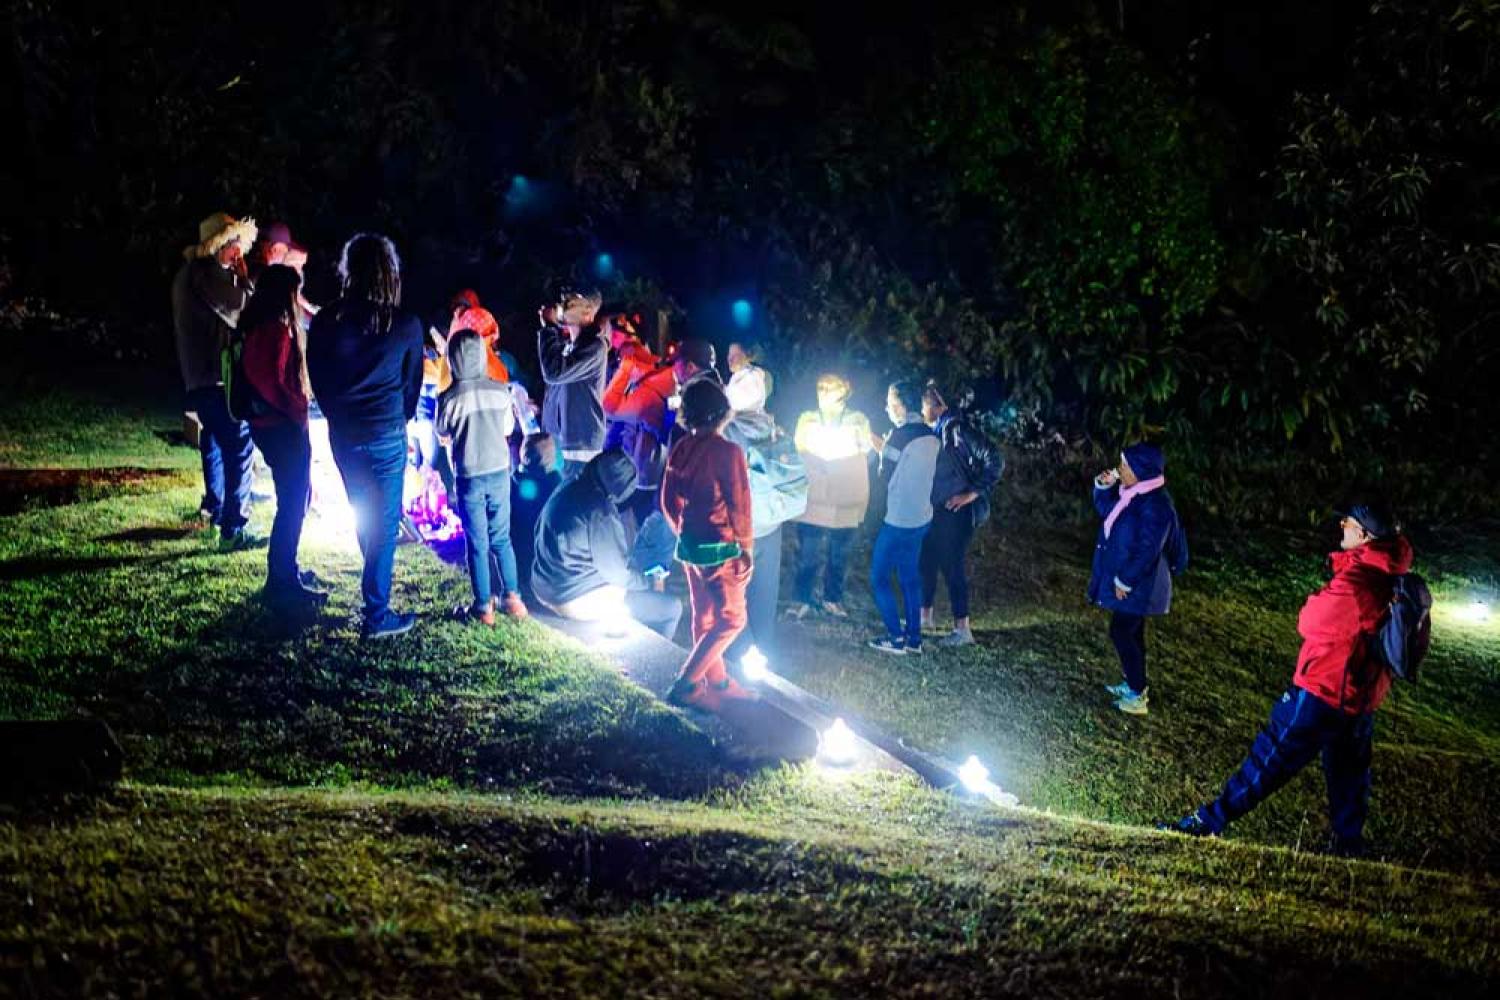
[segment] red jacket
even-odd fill
[[[1409,572],[1413,559],[1412,547],[1403,535],[1332,553],[1333,580],[1309,597],[1299,616],[1298,629],[1304,639],[1293,683],[1330,706],[1354,715],[1372,711],[1380,705],[1391,686],[1390,672],[1372,656],[1370,639],[1390,604],[1393,587],[1392,576]]]
[[[695,544],[738,542],[745,556],[751,553],[753,537],[749,477],[744,451],[716,433],[700,432],[684,436],[671,450],[664,475],[661,508],[668,523],[679,536]]]
[[[288,420],[303,425],[308,423],[309,401],[305,390],[293,331],[286,323],[265,323],[249,331],[245,337],[242,360],[245,377],[255,391],[275,412],[271,415],[251,417],[250,424],[265,428]]]

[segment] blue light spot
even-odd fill
[[[732,314],[735,324],[742,329],[750,326],[753,319],[753,308],[747,300],[741,299],[734,302],[732,309]]]
[[[595,263],[595,270],[598,277],[605,280],[614,274],[614,262],[611,254],[603,253],[597,256]]]
[[[536,480],[532,479],[521,479],[518,483],[518,491],[521,499],[525,501],[532,501],[536,500],[539,494],[539,486]]]

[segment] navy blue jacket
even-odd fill
[[[602,404],[608,355],[608,345],[594,328],[585,328],[571,344],[560,328],[545,326],[538,333],[538,354],[546,391],[543,401],[542,426],[555,440],[559,451],[597,451],[602,448],[605,436],[605,422]]]
[[[397,310],[387,333],[373,331],[374,306],[364,302],[339,300],[324,307],[313,320],[308,333],[307,364],[312,389],[333,434],[351,444],[363,444],[388,435],[405,435],[405,424],[415,414],[422,383],[423,332],[421,322],[414,315]]]
[[[1140,615],[1164,615],[1170,608],[1173,575],[1186,569],[1188,557],[1187,540],[1169,494],[1163,487],[1134,498],[1115,522],[1108,540],[1104,535],[1102,522],[1097,536],[1088,595],[1090,601],[1108,610]],[[1117,484],[1107,488],[1094,487],[1093,500],[1101,519],[1107,517],[1120,495]],[[1116,580],[1131,588],[1122,601],[1115,596]]]

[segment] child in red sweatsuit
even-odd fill
[[[732,415],[723,387],[711,380],[699,380],[683,392],[681,419],[689,433],[671,449],[664,474],[660,508],[679,539],[676,556],[684,565],[690,592],[694,645],[668,698],[671,702],[716,711],[725,698],[754,698],[727,675],[723,654],[746,625],[746,588],[751,574],[752,530],[749,479],[744,452],[719,434]]]

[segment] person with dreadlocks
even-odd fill
[[[363,634],[367,639],[401,635],[413,627],[416,615],[392,612],[389,605],[406,459],[406,426],[416,410],[422,382],[423,332],[419,318],[401,309],[401,264],[394,243],[380,234],[358,233],[345,244],[339,264],[342,295],[318,314],[309,330],[307,359],[311,385],[328,423],[331,447],[356,516],[357,535],[363,558]]]

